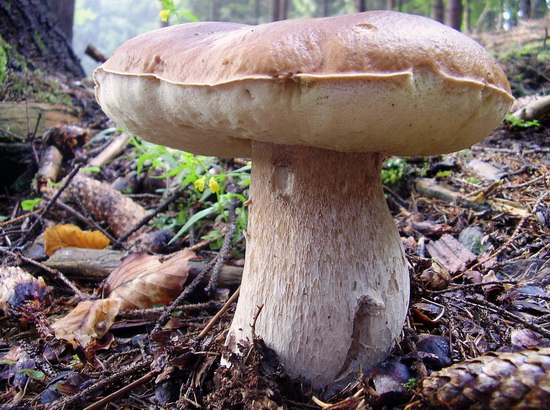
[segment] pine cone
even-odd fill
[[[489,353],[480,357],[465,361],[433,373],[419,382],[419,394],[425,402],[434,408],[481,409],[541,409],[550,407],[550,348],[529,349],[519,352]]]
[[[115,237],[119,237],[136,225],[141,219],[147,215],[147,211],[143,207],[114,189],[110,185],[93,179],[84,175],[78,174],[72,180],[70,185],[60,198],[64,201],[68,201],[72,200],[73,195],[80,201],[87,211],[100,222],[105,224]],[[129,238],[134,240],[139,234],[143,232],[143,228]]]

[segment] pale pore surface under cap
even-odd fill
[[[249,26],[230,23],[191,23],[150,32],[127,42],[95,73],[97,98],[107,114],[128,130],[153,142],[200,154],[222,156],[250,156],[250,140],[292,145],[307,145],[339,151],[382,152],[395,155],[429,155],[460,150],[484,138],[501,122],[512,100],[505,76],[487,52],[471,39],[434,21],[422,17],[393,12],[380,11],[320,19],[283,21],[259,26]]]

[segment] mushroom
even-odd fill
[[[390,11],[376,11],[334,17],[283,21],[257,26],[212,22],[183,24],[149,32],[123,44],[110,59],[95,71],[96,97],[105,112],[120,125],[149,141],[200,154],[226,157],[239,156],[251,157],[253,164],[245,266],[240,297],[226,343],[235,352],[239,341],[253,336],[252,324],[259,306],[263,307],[254,324],[254,332],[276,351],[290,375],[308,379],[316,389],[336,389],[384,359],[401,333],[408,307],[409,293],[408,265],[398,233],[385,202],[380,177],[382,162],[388,155],[423,156],[458,151],[483,139],[500,124],[513,100],[504,72],[484,49],[469,37],[427,18]]]

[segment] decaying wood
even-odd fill
[[[76,281],[100,281],[106,278],[112,270],[120,266],[122,258],[128,254],[128,252],[104,249],[63,248],[56,251],[44,264],[49,267],[60,271],[64,273],[70,278]],[[217,283],[218,287],[235,288],[241,283],[242,267],[223,265]],[[197,275],[206,267],[207,263],[203,261],[194,259],[189,262],[190,267],[189,274],[190,278],[194,278]],[[205,286],[209,280],[208,275],[204,279]]]
[[[463,270],[476,259],[476,256],[452,236],[448,234],[444,234],[439,240],[429,242],[426,246],[432,257],[444,266],[450,273],[455,273]]]
[[[124,150],[131,138],[130,134],[123,133],[118,136],[102,151],[94,158],[87,165],[94,167],[99,167],[103,166],[124,151]]]
[[[421,195],[429,198],[433,198],[442,200],[446,202],[453,203],[461,203],[464,201],[464,197],[460,193],[453,190],[449,187],[443,185],[437,182],[436,178],[416,178],[414,181],[415,188]]]
[[[87,55],[96,61],[102,63],[106,61],[107,59],[96,47],[91,44],[88,44],[85,50],[85,54]]]
[[[468,163],[468,167],[473,171],[479,176],[487,180],[494,181],[498,181],[504,177],[506,173],[500,169],[484,161],[477,159],[473,159]]]
[[[38,122],[37,134],[42,134],[48,129],[65,123],[72,124],[79,122],[78,112],[64,105],[32,102],[0,102],[0,125],[16,135],[25,136],[34,131],[36,125]]]
[[[550,113],[550,96],[546,96],[531,102],[525,106],[513,113],[514,116],[520,119],[527,121],[537,119],[541,119],[545,115]]]
[[[519,204],[515,202],[500,198],[488,198],[489,194],[494,190],[494,186],[490,186],[486,188],[481,189],[475,197],[472,197],[472,194],[466,195],[452,189],[448,186],[439,182],[434,178],[415,178],[414,185],[419,194],[427,198],[432,198],[442,200],[448,203],[459,205],[479,210],[490,208],[499,212],[504,212],[515,216],[522,217],[530,213]]]
[[[41,157],[39,170],[37,171],[36,178],[37,191],[41,193],[45,192],[48,188],[50,183],[57,180],[62,161],[62,153],[54,146],[48,146],[43,152]]]

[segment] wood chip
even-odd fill
[[[432,257],[438,261],[442,265],[452,274],[465,270],[469,264],[476,260],[476,256],[457,240],[449,234],[444,234],[439,240],[430,242],[426,246]]]

